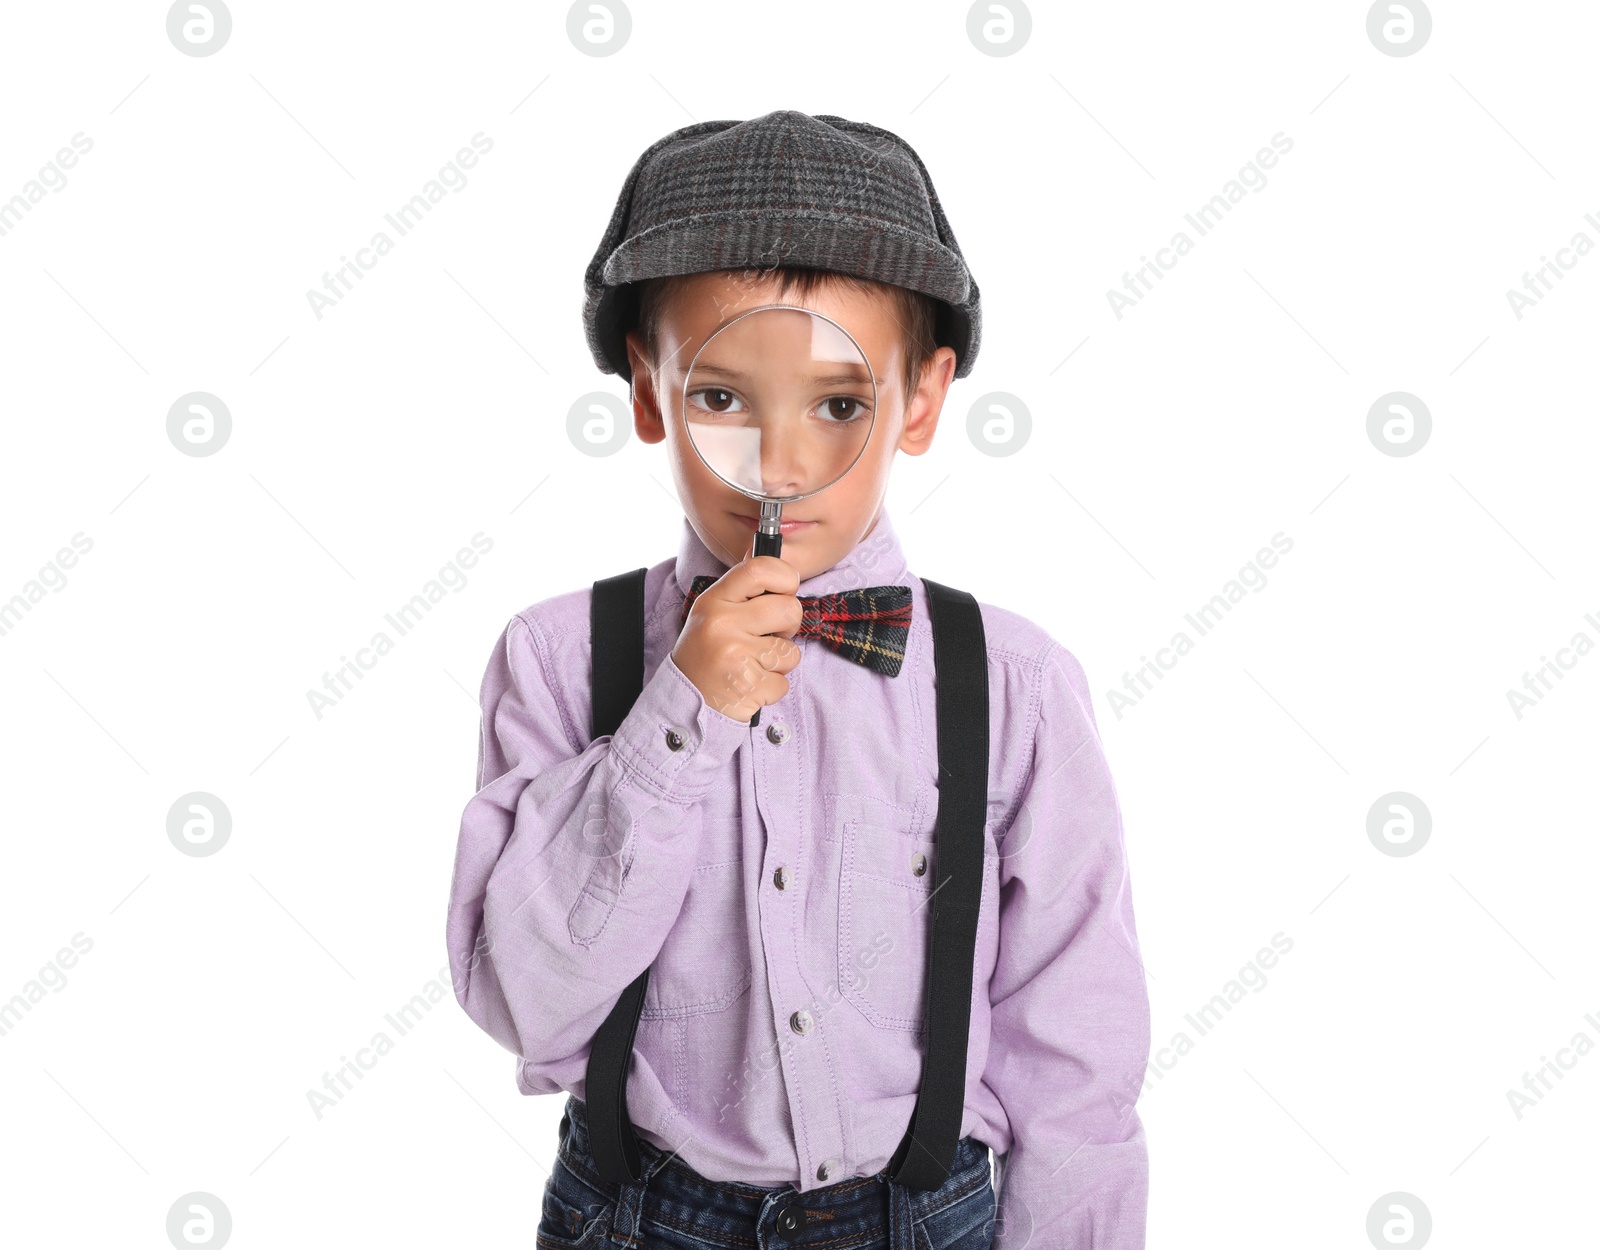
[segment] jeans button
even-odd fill
[[[797,1240],[803,1233],[806,1222],[806,1213],[803,1207],[791,1204],[781,1208],[777,1213],[776,1228],[778,1234],[786,1240]]]

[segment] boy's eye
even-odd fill
[[[730,391],[720,388],[706,388],[695,392],[691,396],[697,406],[713,413],[724,414],[734,410],[734,406],[739,402],[737,397]]]
[[[848,396],[835,396],[824,402],[822,413],[834,423],[842,423],[858,419],[866,414],[866,405],[856,398]]]

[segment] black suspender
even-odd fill
[[[963,1116],[975,944],[982,883],[989,749],[988,675],[984,630],[978,603],[972,595],[924,578],[933,633],[939,786],[931,931],[926,988],[927,1024],[920,1090],[907,1131],[889,1164],[890,1178],[911,1189],[936,1190],[947,1180]],[[591,1152],[605,1182],[616,1184],[642,1177],[639,1148],[626,1105],[626,1085],[635,1034],[649,978],[648,966],[622,993],[593,1039],[586,1074],[586,1103]],[[591,610],[593,736],[614,733],[643,688],[644,567],[594,582]]]
[[[645,567],[594,582],[590,613],[592,657],[592,728],[594,737],[614,734],[642,691],[644,678]]]
[[[936,1190],[945,1182],[957,1147],[963,1113],[975,943],[982,884],[989,753],[988,681],[984,630],[979,607],[973,595],[924,578],[933,633],[939,787],[932,928],[926,986],[928,1024],[919,1093],[905,1137],[889,1163],[890,1178],[914,1190]]]
[[[620,996],[593,1039],[586,1071],[586,1105],[591,1151],[602,1176],[614,1184],[626,1179],[638,1180],[642,1174],[638,1144],[627,1109],[627,1078],[636,1029],[649,979],[648,965]],[[591,608],[592,736],[614,734],[642,691],[644,675],[644,591],[646,567],[594,582]]]

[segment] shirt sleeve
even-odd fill
[[[1033,756],[1012,822],[1000,842],[1000,946],[990,987],[992,1040],[984,1077],[1006,1112],[1013,1138],[1009,1152],[997,1162],[997,1222],[1008,1242],[1064,1250],[1144,1250],[1149,1166],[1144,1130],[1134,1106],[1148,1062],[1150,1029],[1148,993],[1137,941],[1119,805],[1097,729],[1083,669],[1069,652],[1055,644],[1044,658]]]
[[[600,736],[577,751],[568,739],[542,636],[521,614],[508,623],[492,656],[482,683],[478,788],[462,814],[445,933],[457,1000],[476,1023],[523,1060],[522,1077],[536,1093],[581,1088],[592,1038],[621,993],[654,960],[681,911],[696,861],[702,798],[748,733],[748,725],[711,708],[669,655],[660,663],[615,734]]]

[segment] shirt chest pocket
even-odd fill
[[[750,987],[752,973],[742,875],[742,827],[737,815],[715,817],[702,832],[697,859],[680,914],[652,965],[640,1018],[676,1018],[724,1011]]]
[[[850,817],[841,823],[838,942],[838,979],[841,995],[876,1027],[916,1032],[924,1028],[928,949],[932,917],[931,897],[935,873],[935,842],[915,829],[905,812],[887,816]]]

